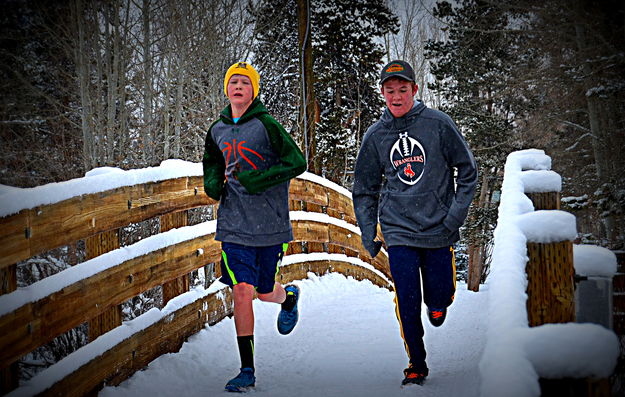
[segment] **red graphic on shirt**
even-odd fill
[[[260,154],[253,150],[244,146],[245,141],[239,141],[238,144],[236,139],[233,139],[232,143],[224,142],[225,148],[221,150],[225,156],[226,168],[229,164],[232,155],[234,155],[233,159],[236,163],[238,156],[239,156],[249,164],[256,170],[257,168],[256,164],[245,155],[244,152],[245,151],[249,152],[256,156],[261,160],[265,160]]]
[[[416,175],[414,171],[412,170],[411,165],[412,164],[408,163],[404,170],[404,173],[407,177],[412,178]]]

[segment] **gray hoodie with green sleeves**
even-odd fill
[[[387,108],[379,121],[372,125],[364,136],[355,167],[355,179],[353,187],[353,202],[358,223],[362,233],[363,244],[370,247],[375,238],[378,220],[387,246],[401,245],[425,248],[439,248],[451,245],[459,239],[459,229],[466,217],[474,193],[477,180],[477,170],[474,158],[466,142],[452,120],[445,113],[426,107],[422,102],[416,102],[412,109],[403,117],[395,118]],[[454,184],[454,169],[458,171]]]
[[[251,246],[268,246],[284,243],[293,239],[292,229],[289,217],[289,181],[306,170],[306,161],[298,147],[282,126],[271,116],[260,100],[256,98],[236,124],[232,118],[230,104],[223,110],[219,119],[212,124],[207,134],[203,159],[204,177],[204,188],[207,195],[219,202],[215,240]]]

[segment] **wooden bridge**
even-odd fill
[[[189,273],[203,268],[215,278],[220,276],[220,267],[215,265],[221,258],[220,243],[214,240],[214,220],[189,227],[189,210],[208,205],[209,218],[214,218],[216,203],[205,195],[201,176],[190,176],[119,188],[75,197],[56,203],[23,210],[11,216],[0,218],[0,265],[4,298],[0,296],[0,367],[2,371],[2,393],[18,387],[18,359],[79,325],[87,323],[90,343],[122,324],[122,303],[155,287],[162,286],[164,307],[169,301],[189,291]],[[286,254],[323,252],[333,254],[332,259],[304,261],[283,267],[280,272],[280,282],[306,278],[308,272],[323,274],[330,271],[343,273],[358,279],[368,279],[378,285],[390,288],[388,260],[384,252],[373,261],[362,247],[349,192],[332,188],[332,184],[311,175],[291,181],[290,201],[294,238]],[[213,324],[232,314],[232,300],[227,288],[193,300],[141,330],[93,355],[41,392],[46,395],[85,395],[97,390],[104,382],[115,386],[160,355],[178,350],[186,338],[202,329],[206,323]],[[95,270],[71,268],[27,288],[26,292],[17,290],[17,263],[55,248],[74,244],[84,240],[87,260],[76,267],[94,266]],[[204,229],[197,236],[117,261],[114,254],[134,247],[120,247],[121,228],[153,218],[158,220],[161,236],[174,228]],[[37,290],[51,291],[43,296],[37,296]],[[50,287],[58,282],[61,287]]]
[[[87,324],[89,342],[71,362],[59,367],[65,360],[53,365],[54,374],[41,381],[37,390],[26,394],[76,396],[92,394],[104,385],[117,385],[161,355],[179,350],[186,339],[209,324],[214,324],[232,314],[232,299],[228,288],[190,289],[190,275],[201,269],[209,279],[206,285],[220,276],[221,246],[214,239],[216,203],[204,194],[201,175],[191,175],[77,195],[49,204],[30,206],[0,218],[0,395],[19,387],[19,361],[26,355],[76,327]],[[280,269],[281,283],[306,278],[308,273],[340,272],[360,280],[367,279],[380,286],[393,289],[385,250],[373,260],[362,246],[349,192],[337,185],[307,172],[291,182],[290,204],[294,241],[290,243],[287,255],[301,254]],[[527,243],[527,308],[528,325],[575,321],[573,295],[574,288],[571,240],[546,244]],[[75,246],[79,241],[85,245],[84,262],[23,288],[17,288],[17,266],[24,261],[59,247]],[[123,327],[122,304],[159,286],[162,290],[161,309],[155,311],[141,327]],[[157,233],[134,243],[122,246],[123,231],[131,225],[147,221],[156,224]],[[536,193],[526,192],[535,209],[558,209],[560,200],[558,192]],[[584,381],[599,391],[580,395],[605,396],[610,391],[606,379]],[[556,270],[553,277],[545,277],[543,263]],[[193,212],[204,208],[203,217],[199,222]],[[557,294],[552,295],[554,278],[558,280]]]

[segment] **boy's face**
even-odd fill
[[[417,85],[409,81],[397,78],[391,78],[384,82],[381,88],[382,96],[383,94],[387,106],[394,117],[403,117],[412,107],[414,102],[413,98],[417,91]]]
[[[249,77],[237,74],[234,74],[230,79],[227,86],[228,97],[232,105],[240,105],[238,106],[249,104],[253,101],[253,87],[251,81]]]

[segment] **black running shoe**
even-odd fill
[[[411,366],[404,370],[405,377],[402,382],[402,386],[415,384],[418,385],[422,385],[425,381],[428,374],[428,369],[422,370],[417,370]]]
[[[441,326],[444,322],[446,317],[446,308],[440,309],[438,309],[428,308],[428,318],[430,322],[433,326],[437,327]]]

